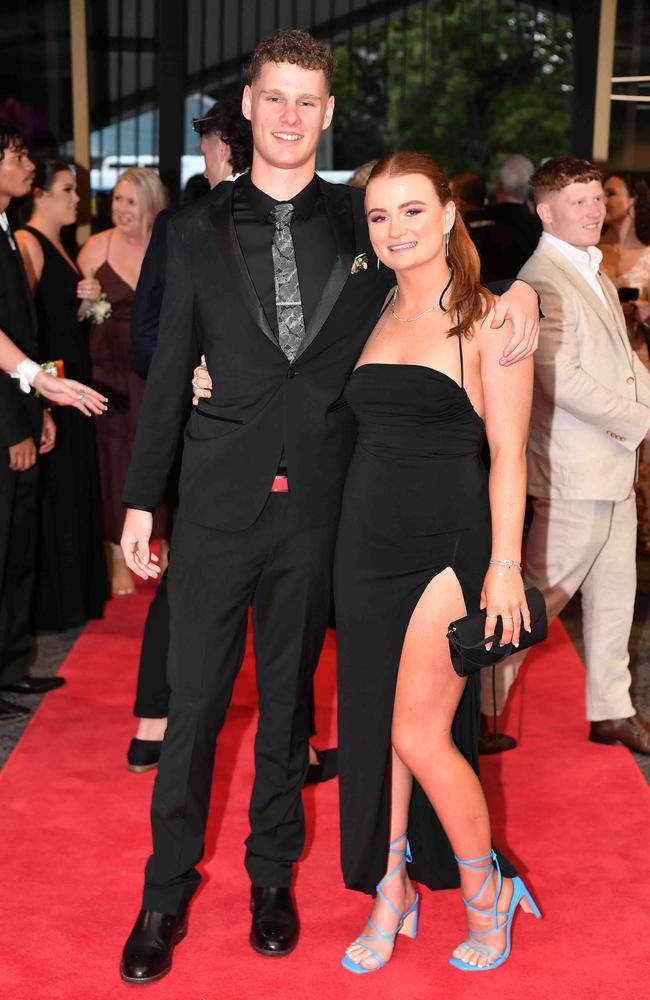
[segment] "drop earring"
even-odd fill
[[[449,254],[450,230],[444,234],[444,250],[445,258],[448,258]]]
[[[377,266],[377,271],[379,271],[381,262],[378,256],[377,255],[376,268]]]

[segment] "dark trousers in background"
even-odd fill
[[[133,713],[137,718],[164,718],[168,715],[170,694],[170,689],[167,680],[167,663],[169,643],[169,608],[167,588],[168,582],[168,569],[162,576],[150,606],[144,628],[137,683],[136,698]]]
[[[153,850],[145,874],[144,908],[171,914],[182,912],[201,879],[195,867],[203,853],[217,734],[221,730],[244,654],[249,607],[252,603],[259,715],[255,746],[255,777],[249,811],[250,826],[245,863],[252,884],[285,888],[291,883],[292,865],[300,856],[304,842],[304,816],[300,797],[308,765],[309,687],[319,657],[328,619],[331,582],[331,568],[336,522],[302,531],[292,529],[291,494],[272,493],[258,520],[244,532],[217,531],[176,519],[169,572],[170,633],[168,679],[171,689],[169,717],[151,807]]]
[[[38,495],[38,465],[24,472],[13,472],[7,465],[7,452],[3,448],[0,460],[0,684],[7,684],[23,679],[33,654],[33,639],[31,631],[31,619],[35,584],[36,562]]]

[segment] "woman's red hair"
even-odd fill
[[[480,277],[481,266],[478,254],[459,212],[449,235],[448,263],[452,272],[452,279],[445,309],[456,319],[456,324],[449,330],[449,335],[470,336],[474,325],[483,319],[492,304],[493,298],[490,292],[481,286]],[[428,155],[416,152],[395,152],[379,160],[369,176],[368,183],[379,177],[394,177],[410,174],[419,174],[429,178],[443,207],[453,200],[448,179],[437,163]]]

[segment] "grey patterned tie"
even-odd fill
[[[305,334],[305,327],[294,247],[290,227],[295,207],[290,203],[280,203],[274,207],[273,214],[276,228],[273,236],[272,251],[274,270],[279,343],[281,348],[290,362],[294,361]]]

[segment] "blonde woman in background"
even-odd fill
[[[114,596],[135,593],[135,582],[123,559],[119,545],[123,519],[121,493],[129,464],[132,444],[145,384],[132,370],[130,325],[134,294],[155,217],[168,203],[168,194],[158,176],[148,168],[130,168],[123,173],[114,188],[112,200],[112,228],[90,237],[79,254],[78,265],[84,277],[98,279],[111,309],[110,316],[92,325],[90,335],[90,353],[93,384],[111,399],[111,409],[96,424],[105,537],[108,549]],[[167,510],[161,507],[154,519],[153,537],[166,540],[168,535]]]

